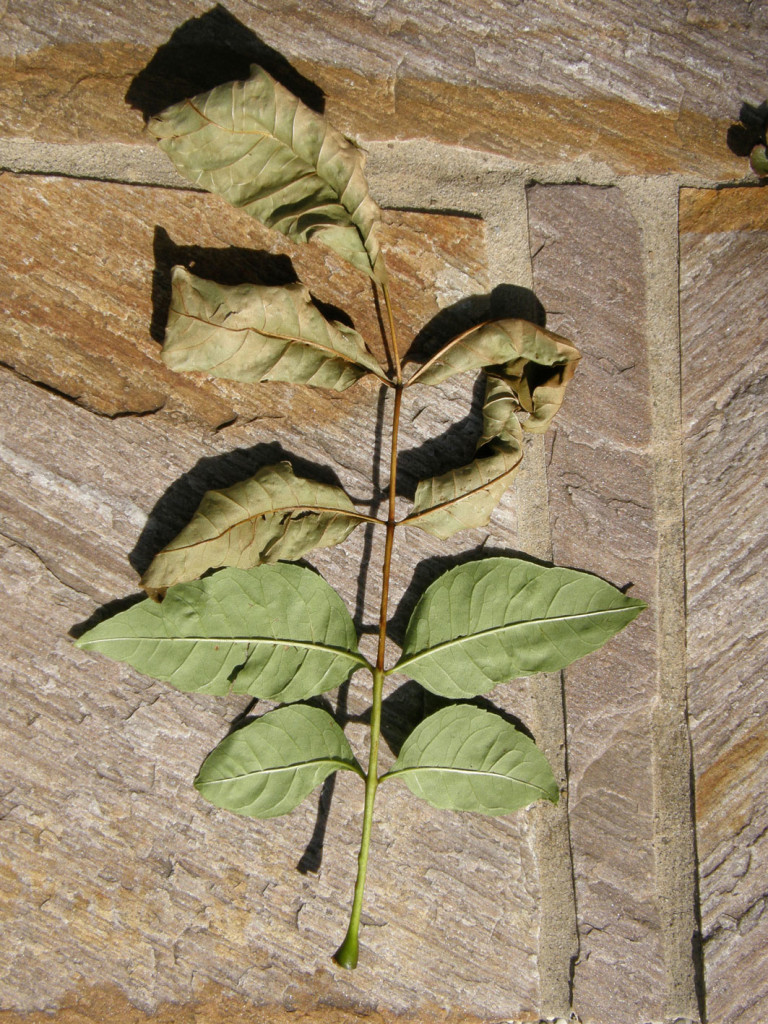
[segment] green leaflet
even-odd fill
[[[530,739],[499,716],[466,704],[447,707],[427,718],[408,736],[393,767],[381,780],[400,778],[415,795],[440,808],[496,815],[508,814],[543,798],[557,804],[559,797],[558,787],[547,760]]]
[[[299,243],[315,236],[379,284],[386,283],[386,272],[377,237],[381,211],[370,196],[364,173],[364,159],[357,147],[262,70],[254,65],[250,80],[222,84],[207,93],[175,104],[150,121],[148,128],[182,174],[197,185],[223,196],[228,202]]]
[[[263,467],[255,476],[224,490],[207,492],[189,524],[153,560],[140,583],[150,593],[161,591],[177,583],[198,578],[210,568],[229,565],[246,569],[262,563],[297,560],[310,550],[340,543],[363,521],[376,521],[357,512],[342,488],[295,476],[289,462],[283,462],[273,466]]]
[[[764,144],[760,144],[753,147],[750,154],[750,165],[755,174],[762,177],[768,176],[768,150]]]
[[[150,676],[170,682],[180,690],[222,695],[231,691],[286,702],[305,699],[338,686],[367,661],[358,653],[355,627],[341,598],[322,578],[307,568],[280,563],[247,570],[225,569],[205,579],[172,587],[161,604],[147,599],[97,625],[77,640],[77,646],[127,663]]]
[[[463,529],[485,525],[513,479],[522,460],[522,432],[516,413],[518,406],[513,389],[505,379],[488,375],[483,410],[483,434],[478,444],[478,451],[488,445],[485,453],[466,466],[420,482],[417,488],[412,512],[404,521],[440,538],[446,538]]]
[[[529,432],[544,432],[562,403],[566,385],[573,375],[581,353],[568,340],[526,321],[518,319],[501,319],[484,323],[456,337],[415,373],[408,383],[435,384],[466,371],[494,366],[494,373],[506,379],[523,410],[529,414],[522,427]]]
[[[171,303],[162,358],[169,367],[177,371],[206,371],[215,376],[246,382],[285,381],[342,391],[368,372],[386,380],[384,371],[366,349],[360,334],[343,324],[327,321],[313,303],[308,289],[300,283],[279,287],[244,285],[229,287],[196,277],[182,266],[173,267]]]
[[[362,771],[342,730],[326,711],[306,705],[295,705],[275,710],[226,737],[204,761],[194,785],[206,799],[217,806],[245,816],[268,818],[287,813],[295,807],[318,785],[336,770],[351,770],[362,776]]]
[[[469,697],[489,692],[496,684],[541,671],[556,671],[600,647],[646,608],[644,602],[627,597],[605,581],[586,573],[560,568],[547,568],[519,559],[498,557],[467,563],[447,572],[427,588],[416,606],[407,627],[403,655],[391,672],[406,672],[432,692],[451,698]]]

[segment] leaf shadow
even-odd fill
[[[301,874],[318,873],[322,865],[325,837],[335,788],[337,772],[334,773],[324,780],[318,800],[316,817],[312,833],[296,866],[296,870]],[[350,720],[347,711],[349,685],[348,681],[340,685],[338,690],[335,713],[326,698],[316,698],[311,701],[331,714],[342,729]]]
[[[403,648],[407,624],[418,601],[428,586],[446,572],[457,566],[480,560],[498,556],[519,558],[544,567],[551,567],[553,562],[540,559],[519,550],[504,548],[493,548],[481,543],[474,548],[457,554],[430,556],[417,564],[412,578],[388,624],[388,636]]]
[[[531,289],[516,285],[505,283],[497,286],[487,293],[468,296],[439,311],[417,334],[402,361],[420,363],[429,359],[446,344],[458,335],[489,320],[510,318],[530,320],[543,328],[546,324],[546,314],[543,306]]]
[[[465,465],[475,457],[477,442],[482,430],[482,407],[485,391],[484,376],[480,373],[473,386],[470,409],[465,417],[451,424],[440,436],[427,440],[417,447],[401,450],[398,456],[397,495],[413,500],[417,485],[422,479],[441,475],[460,465]],[[423,409],[429,404],[429,399],[425,397]],[[418,409],[414,415],[420,415]]]
[[[312,834],[296,867],[301,874],[318,873],[322,864],[325,835],[335,788],[336,773],[324,781],[318,801],[316,821]],[[373,500],[370,507],[370,515],[377,515],[385,496],[381,483],[382,451],[386,394],[382,388],[378,399],[372,468]],[[359,636],[365,631],[364,624],[365,597],[370,566],[374,526],[369,524],[364,527],[364,535],[353,621]],[[348,702],[349,682],[344,682],[338,690],[335,718],[342,729],[352,719],[348,714]]]
[[[406,357],[407,361],[422,364],[458,335],[489,320],[510,318],[529,320],[545,327],[546,313],[532,289],[503,283],[489,293],[472,295],[442,310],[426,324],[413,341]],[[477,440],[482,428],[482,406],[485,390],[483,374],[478,371],[469,412],[462,420],[451,424],[443,434],[415,448],[404,450],[399,454],[397,494],[412,500],[419,480],[440,475],[459,465],[465,465],[475,457]],[[429,405],[428,390],[419,393],[424,397],[424,409]]]
[[[758,105],[754,105],[746,102],[741,105],[738,122],[731,124],[726,133],[726,140],[729,150],[739,157],[749,157],[753,148],[757,145],[766,143],[766,132],[768,128],[768,100]]]
[[[174,266],[183,266],[199,277],[227,286],[246,284],[274,286],[284,286],[299,281],[290,258],[284,254],[274,254],[265,250],[255,250],[238,247],[218,248],[177,244],[162,226],[156,225],[153,239],[154,268],[152,280],[152,310],[149,335],[160,344],[164,341],[172,294],[172,271]],[[332,304],[322,302],[313,296],[314,303],[326,319],[341,321],[352,328],[354,323],[347,313]]]
[[[108,602],[94,610],[87,620],[72,625],[67,634],[76,640],[88,631],[107,619],[112,617],[145,599],[147,595],[142,592],[138,592]]]
[[[154,266],[152,281],[152,314],[149,332],[155,341],[163,343],[171,300],[171,274],[174,266],[183,266],[198,276],[223,285],[255,284],[285,285],[298,280],[289,256],[272,254],[263,250],[252,250],[238,247],[214,248],[192,245],[178,245],[163,227],[155,226],[153,242]]]
[[[223,739],[228,737],[256,721],[273,709],[274,702],[268,703],[254,696],[245,707],[233,718]],[[323,710],[331,716],[336,717],[334,710],[327,696],[322,694],[301,701],[294,702],[290,705],[280,705],[285,707],[300,704],[306,704]],[[267,707],[262,711],[257,711],[260,703],[267,703]]]
[[[262,443],[249,448],[239,448],[225,454],[201,458],[191,469],[181,475],[160,497],[149,514],[147,521],[129,557],[130,564],[140,574],[144,573],[155,555],[171,541],[189,521],[207,491],[229,487],[253,476],[262,467],[288,460],[297,474],[323,483],[340,486],[337,474],[328,466],[313,462],[286,450],[279,441]]]
[[[279,82],[316,112],[324,113],[325,97],[321,88],[303,75],[279,52],[269,45],[219,3],[201,15],[188,20],[175,29],[168,41],[160,46],[144,69],[133,78],[125,96],[125,102],[141,113],[146,121],[171,105],[227,82],[249,78],[251,64],[259,64]]]
[[[443,708],[460,704],[469,704],[497,715],[534,741],[534,737],[528,726],[515,715],[499,707],[485,695],[459,701],[439,696],[426,689],[412,679],[400,686],[382,701],[381,733],[393,755],[398,756],[405,740],[421,722]],[[370,710],[349,720],[368,724],[370,720]]]

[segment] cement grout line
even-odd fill
[[[700,964],[696,963],[699,928],[697,918],[697,871],[691,785],[691,749],[687,713],[684,514],[679,306],[679,282],[678,185],[631,178],[621,186],[642,231],[646,280],[646,320],[651,396],[653,464],[658,551],[657,590],[654,600],[658,648],[658,688],[653,710],[654,840],[658,898],[668,979],[667,1012],[671,1018],[703,1018],[703,995],[699,983]]]
[[[61,176],[126,184],[159,186],[191,190],[194,186],[178,173],[164,153],[156,146],[109,143],[68,144],[42,143],[27,139],[0,139],[0,169],[16,173]]]
[[[541,805],[534,813],[536,850],[541,892],[540,899],[538,964],[540,991],[540,1011],[544,1017],[569,1017],[572,1000],[572,966],[579,953],[579,943],[568,813],[566,730],[562,674],[553,673],[537,677],[533,697],[536,720],[534,728],[538,742],[552,766],[563,796],[557,807]],[[491,287],[504,283],[532,289],[533,275],[529,236],[526,181],[521,177],[506,182],[506,188],[485,192],[480,212],[486,224]],[[544,560],[551,560],[552,552],[544,442],[541,436],[529,438],[517,485],[518,546],[525,551]]]
[[[397,142],[360,140],[360,145],[368,156],[368,178],[378,201],[385,206],[435,206],[479,214],[486,208],[486,195],[521,180],[546,184],[581,184],[601,186],[622,185],[638,177],[618,173],[605,164],[588,159],[544,165],[517,162],[509,158],[423,140]],[[50,175],[120,183],[192,190],[194,186],[179,175],[159,148],[149,141],[132,144],[114,142],[74,143],[52,143],[26,139],[0,137],[0,170],[16,173]],[[642,179],[674,184],[678,187],[713,188],[728,185],[746,185],[756,183],[745,167],[745,177],[725,180],[681,172],[669,175],[642,175]],[[448,196],[452,203],[445,207]]]

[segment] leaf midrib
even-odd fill
[[[368,372],[374,372],[353,357],[335,348],[301,336],[283,335],[273,331],[263,331],[254,326],[235,328],[192,314],[183,309],[172,310],[179,316],[228,333],[253,333],[260,337],[285,342],[289,344],[301,345],[327,353],[330,359],[337,359],[347,362]],[[221,362],[226,362],[234,357],[230,356]],[[198,348],[203,343],[198,343]]]
[[[358,766],[339,758],[324,756],[288,765],[277,766],[262,768],[236,776],[232,776],[224,779],[198,780],[194,784],[198,790],[205,786],[209,786],[234,783],[247,779],[267,774],[279,774],[285,772],[295,772],[303,768],[326,764],[336,766],[336,770],[347,769],[363,776],[362,770]]]
[[[285,646],[305,649],[342,656],[364,665],[369,664],[363,655],[343,648],[337,648],[326,644],[282,638],[258,637],[195,637],[171,636],[167,637],[139,636],[120,636],[118,637],[98,638],[84,642],[81,646],[84,649],[101,644],[130,642],[179,643],[230,645],[232,644]]]
[[[547,798],[549,798],[547,790],[529,781],[501,773],[485,770],[439,765],[413,765],[400,768],[394,768],[379,778],[379,784],[386,779],[396,778],[401,775],[420,771],[450,773],[466,775],[475,775],[497,779],[519,785],[525,785],[541,793]]]
[[[527,626],[539,625],[547,623],[568,622],[573,620],[620,614],[633,610],[636,606],[575,613],[557,616],[548,616],[512,622],[460,636],[422,650],[402,659],[392,668],[386,671],[386,675],[400,670],[416,661],[440,651],[486,636],[496,635]]]
[[[160,554],[182,551],[198,547],[218,541],[232,531],[254,520],[266,518],[267,516],[285,513],[310,512],[318,515],[327,514],[340,515],[362,521],[383,524],[383,520],[362,514],[353,509],[348,510],[341,508],[307,505],[294,505],[272,508],[255,512],[234,523],[212,536],[183,545],[168,545]]]
[[[367,244],[368,240],[359,224],[354,219],[361,202],[353,213],[343,202],[343,195],[346,189],[340,194],[333,183],[320,173],[319,163],[313,166],[306,161],[291,144],[286,143],[276,135],[274,131],[268,129],[263,131],[244,131],[226,127],[208,116],[191,102],[189,98],[185,101],[205,122],[217,128],[221,131],[233,135],[257,135],[271,140],[288,151],[309,170],[306,174],[301,175],[301,178],[314,177],[327,186],[339,197],[334,205],[338,205],[349,214],[351,225],[357,234],[372,270],[374,269],[374,261]]]

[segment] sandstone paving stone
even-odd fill
[[[298,394],[303,417],[322,422],[335,419],[339,394],[274,385],[257,390],[195,375],[178,375],[165,368],[158,357],[170,295],[170,268],[175,262],[187,265],[201,277],[212,276],[224,283],[259,282],[278,285],[300,278],[335,318],[344,313],[380,355],[381,334],[370,285],[326,248],[318,245],[296,246],[231,208],[221,198],[199,193],[43,177],[5,174],[0,177],[4,244],[0,262],[3,319],[0,328],[0,361],[24,376],[64,394],[105,417],[146,413],[165,407],[168,412],[219,427],[237,418],[292,416]],[[472,218],[410,213],[389,214],[382,241],[391,252],[391,270],[397,281],[392,293],[404,345],[417,335],[442,308],[487,290],[483,223]],[[341,401],[368,404],[371,393],[365,382],[348,391]]]
[[[768,652],[765,612],[766,516],[766,460],[768,456],[768,350],[766,343],[766,259],[768,255],[768,190],[760,188],[723,191],[682,190],[680,209],[681,305],[685,481],[689,695],[695,778],[700,902],[708,1019],[723,1024],[763,1021],[768,1013],[768,694],[766,683]]]
[[[151,336],[153,271],[156,295],[173,258],[211,268],[220,254],[227,274],[255,272],[245,248],[268,244],[262,229],[201,194],[5,175],[4,315],[0,505],[3,585],[10,597],[3,623],[3,672],[11,692],[2,726],[2,872],[5,960],[0,988],[7,1022],[27,1013],[81,1014],[77,1019],[142,1019],[172,1004],[214,1021],[216,999],[232,999],[233,1019],[248,1006],[276,1021],[290,1009],[341,1020],[349,1008],[378,1021],[409,1014],[420,1020],[538,1019],[537,951],[539,886],[531,823],[524,814],[498,820],[448,814],[408,800],[402,786],[380,791],[364,923],[363,965],[353,974],[333,970],[328,956],[344,933],[355,869],[363,797],[354,779],[339,779],[319,828],[317,795],[277,822],[250,822],[202,804],[190,783],[202,759],[248,703],[241,696],[218,700],[182,694],[116,663],[75,650],[67,633],[105,603],[137,592],[137,569],[182,526],[206,489],[249,476],[260,466],[300,453],[299,468],[312,475],[330,462],[354,500],[376,504],[371,471],[381,410],[376,391],[363,384],[331,400],[315,389],[259,388],[246,397],[234,385],[169,375],[157,358],[158,344]],[[488,289],[483,224],[469,217],[388,213],[396,317],[406,340],[439,311]],[[401,432],[412,484],[429,462],[425,449],[439,436],[457,458],[473,445],[479,423],[472,381],[463,379],[409,395]],[[515,502],[509,494],[486,530],[468,531],[446,544],[409,530],[399,540],[392,589],[402,624],[414,569],[422,586],[457,556],[484,543],[487,551],[514,549]],[[310,560],[346,598],[364,631],[375,622],[381,541],[361,528],[336,548],[317,552]],[[268,242],[324,298],[351,312],[357,326],[374,331],[377,316],[365,311],[369,288],[319,249],[289,247],[270,236]],[[391,678],[386,693],[392,742],[426,705],[402,679]],[[367,684],[357,677],[338,701],[351,741],[364,757]],[[526,721],[531,707],[525,683],[495,691],[494,703]],[[303,858],[314,868],[303,876],[295,868]]]
[[[255,8],[244,0],[236,0],[226,8],[195,0],[170,5],[100,2],[83,5],[72,0],[42,7],[33,0],[8,0],[0,27],[2,135],[62,142],[99,140],[137,141],[143,120],[123,99],[152,103],[164,92],[209,86],[211,76],[243,76],[253,59],[286,74],[286,57],[315,100],[325,92],[328,111],[343,130],[367,138],[424,138],[507,155],[545,167],[586,157],[622,173],[685,171],[725,180],[745,174],[745,165],[726,148],[726,133],[744,99],[759,103],[766,93],[766,72],[761,56],[768,33],[765,5],[722,0],[716,5],[659,5],[650,0],[629,5],[621,0],[595,0],[575,6],[567,3],[485,4],[460,0],[421,2],[416,15],[406,0],[379,4],[341,0]],[[130,92],[134,79],[171,39],[172,43],[141,81],[140,96]]]
[[[3,623],[4,673],[10,684],[8,707],[3,717],[3,807],[4,1007],[18,1011],[54,1010],[75,992],[116,985],[133,1005],[147,1011],[166,1002],[193,1003],[208,982],[262,1005],[281,1005],[289,989],[298,1005],[379,1008],[385,1016],[441,1010],[494,1017],[534,1014],[537,999],[536,946],[537,875],[526,817],[486,820],[440,812],[408,800],[401,786],[381,789],[365,917],[364,970],[338,974],[328,959],[344,932],[354,873],[363,795],[353,780],[339,779],[330,808],[321,871],[301,876],[295,868],[315,829],[317,800],[308,800],[289,817],[269,823],[250,822],[203,804],[190,785],[197,767],[247,702],[240,696],[220,701],[182,694],[117,664],[74,650],[66,633],[103,601],[135,591],[135,579],[123,559],[138,530],[123,508],[139,506],[145,473],[160,486],[180,471],[193,451],[227,450],[222,436],[193,437],[184,426],[154,417],[107,421],[6,374],[2,380],[4,408],[15,423],[36,416],[36,430],[5,440],[3,486],[3,579],[10,601]],[[354,536],[332,557],[314,560],[353,605],[363,538]],[[345,702],[349,714],[363,714],[367,701],[363,680],[356,680]],[[92,537],[93,503],[102,505],[101,544]],[[348,730],[362,757],[365,731],[355,724]],[[80,448],[90,454],[78,466],[61,457]],[[49,531],[26,514],[35,504]],[[27,473],[19,474],[18,451],[23,450]]]
[[[552,432],[548,455],[549,508],[554,562],[594,572],[648,602],[653,599],[657,551],[653,512],[649,382],[644,336],[644,278],[639,229],[620,190],[578,186],[532,187],[528,192],[535,293],[546,309],[548,327],[571,338],[581,349],[583,357]],[[653,613],[650,609],[599,652],[565,669],[565,714],[567,725],[570,822],[580,946],[573,977],[573,1007],[583,1021],[635,1024],[665,1017],[665,969],[654,865],[652,711],[657,671]]]

